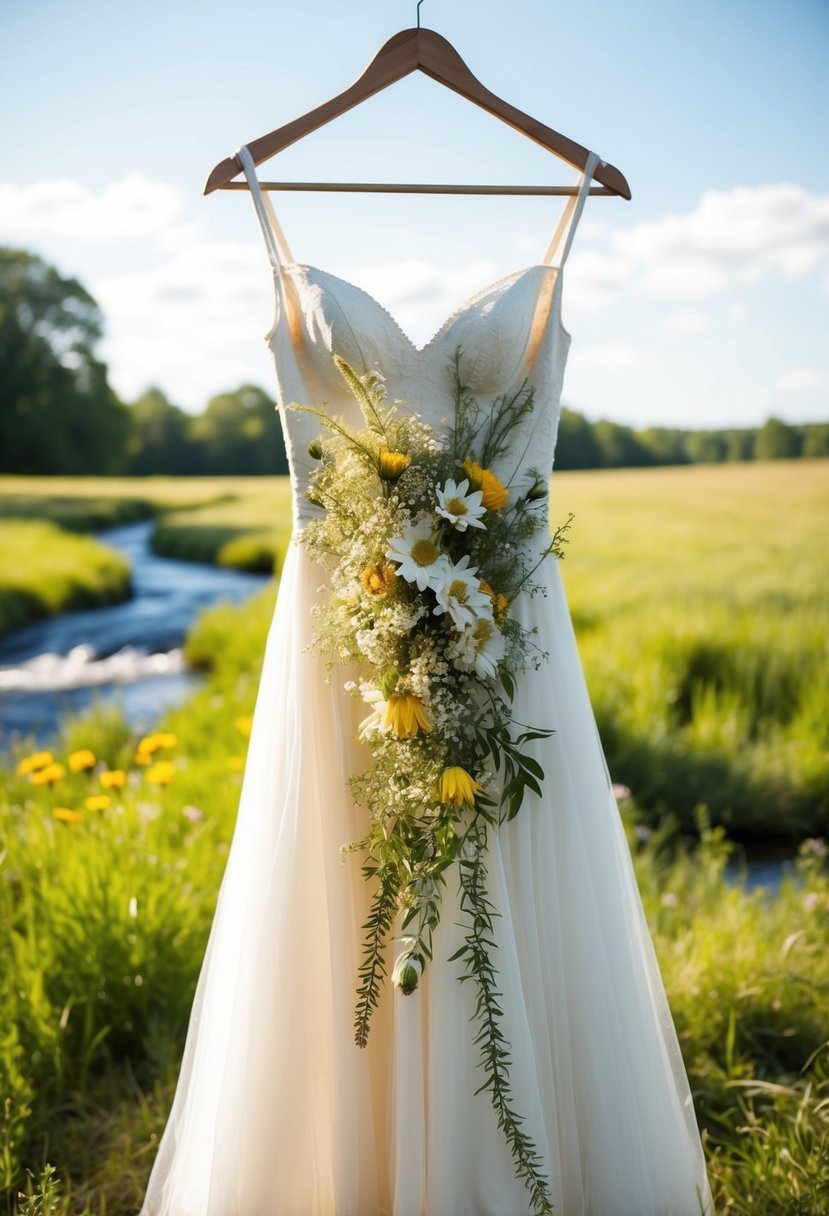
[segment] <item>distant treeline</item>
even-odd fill
[[[131,404],[121,400],[108,383],[107,367],[92,354],[103,333],[103,317],[97,303],[77,280],[66,278],[28,251],[0,248],[0,472],[43,474],[117,474],[242,475],[287,473],[287,461],[275,400],[257,386],[249,384],[211,398],[202,414],[192,415],[173,404],[159,388],[150,388]],[[761,427],[702,431],[655,427],[639,430],[605,420],[592,422],[576,411],[562,409],[555,460],[559,470],[829,456],[829,423],[793,425],[771,416]]]

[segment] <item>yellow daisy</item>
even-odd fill
[[[68,759],[69,766],[72,772],[76,773],[84,770],[94,768],[96,761],[95,754],[89,749],[81,749],[70,753]]]

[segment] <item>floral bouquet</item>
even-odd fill
[[[358,430],[319,407],[293,405],[318,416],[323,429],[308,451],[318,462],[306,495],[321,513],[304,527],[300,539],[331,575],[326,597],[314,607],[314,645],[329,667],[353,662],[364,675],[344,685],[370,707],[358,735],[370,750],[371,764],[348,779],[353,797],[368,810],[367,833],[345,849],[364,852],[363,875],[374,887],[359,974],[355,1019],[355,1042],[364,1047],[386,970],[385,945],[399,913],[403,947],[390,978],[402,994],[414,992],[432,955],[432,937],[440,917],[440,894],[448,868],[456,862],[462,910],[469,914],[469,932],[454,959],[464,959],[463,978],[478,986],[479,1047],[494,1107],[537,1212],[552,1211],[539,1157],[510,1104],[508,1047],[501,1031],[497,974],[491,958],[493,907],[486,894],[486,831],[519,813],[527,788],[540,795],[543,770],[524,745],[553,731],[515,722],[511,713],[516,673],[547,658],[511,611],[517,596],[540,590],[532,575],[548,555],[560,556],[571,517],[550,538],[544,475],[532,468],[523,487],[503,483],[491,468],[508,450],[511,430],[533,407],[533,390],[526,382],[514,393],[500,396],[486,415],[464,385],[459,348],[452,357],[454,426],[440,435],[401,401],[388,403],[382,374],[358,375],[340,356],[334,359],[359,404],[365,425]],[[525,543],[541,531],[548,539],[541,547]]]

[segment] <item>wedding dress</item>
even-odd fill
[[[535,389],[535,409],[521,419],[509,449],[511,464],[494,470],[506,481],[524,464],[552,469],[563,374],[571,339],[560,321],[563,269],[599,156],[592,152],[542,262],[507,276],[473,296],[419,350],[380,303],[352,283],[292,258],[246,146],[241,157],[273,270],[276,310],[267,341],[275,361],[280,414],[290,461],[294,522],[267,641],[235,828],[193,1004],[177,1087],[139,1216],[525,1216],[530,1204],[486,1092],[474,1038],[474,992],[449,959],[464,939],[456,884],[449,870],[432,960],[413,995],[385,986],[365,1050],[354,1045],[355,987],[369,893],[357,856],[340,857],[341,846],[365,834],[345,781],[362,763],[358,728],[366,710],[310,651],[312,616],[324,577],[296,536],[316,510],[303,496],[315,462],[306,449],[320,429],[316,417],[286,408],[292,402],[323,404],[361,426],[357,405],[331,357],[337,351],[357,370],[381,370],[391,399],[401,398],[440,432],[452,410],[450,355],[461,346],[467,385],[482,404],[529,378]],[[532,794],[513,820],[490,832],[489,893],[499,912],[494,925],[505,1034],[511,1048],[514,1104],[541,1154],[557,1216],[709,1216],[713,1208],[688,1081],[645,918],[580,662],[558,564],[551,555],[537,571],[545,592],[512,605],[550,658],[521,677],[513,707],[515,719],[555,730],[533,746],[544,770],[543,799]]]

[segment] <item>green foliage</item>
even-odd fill
[[[40,258],[20,249],[0,248],[0,471],[43,473],[123,472],[130,424],[128,412],[108,384],[106,365],[96,359],[93,352],[103,333],[103,319],[96,301],[75,278],[65,278]]]

